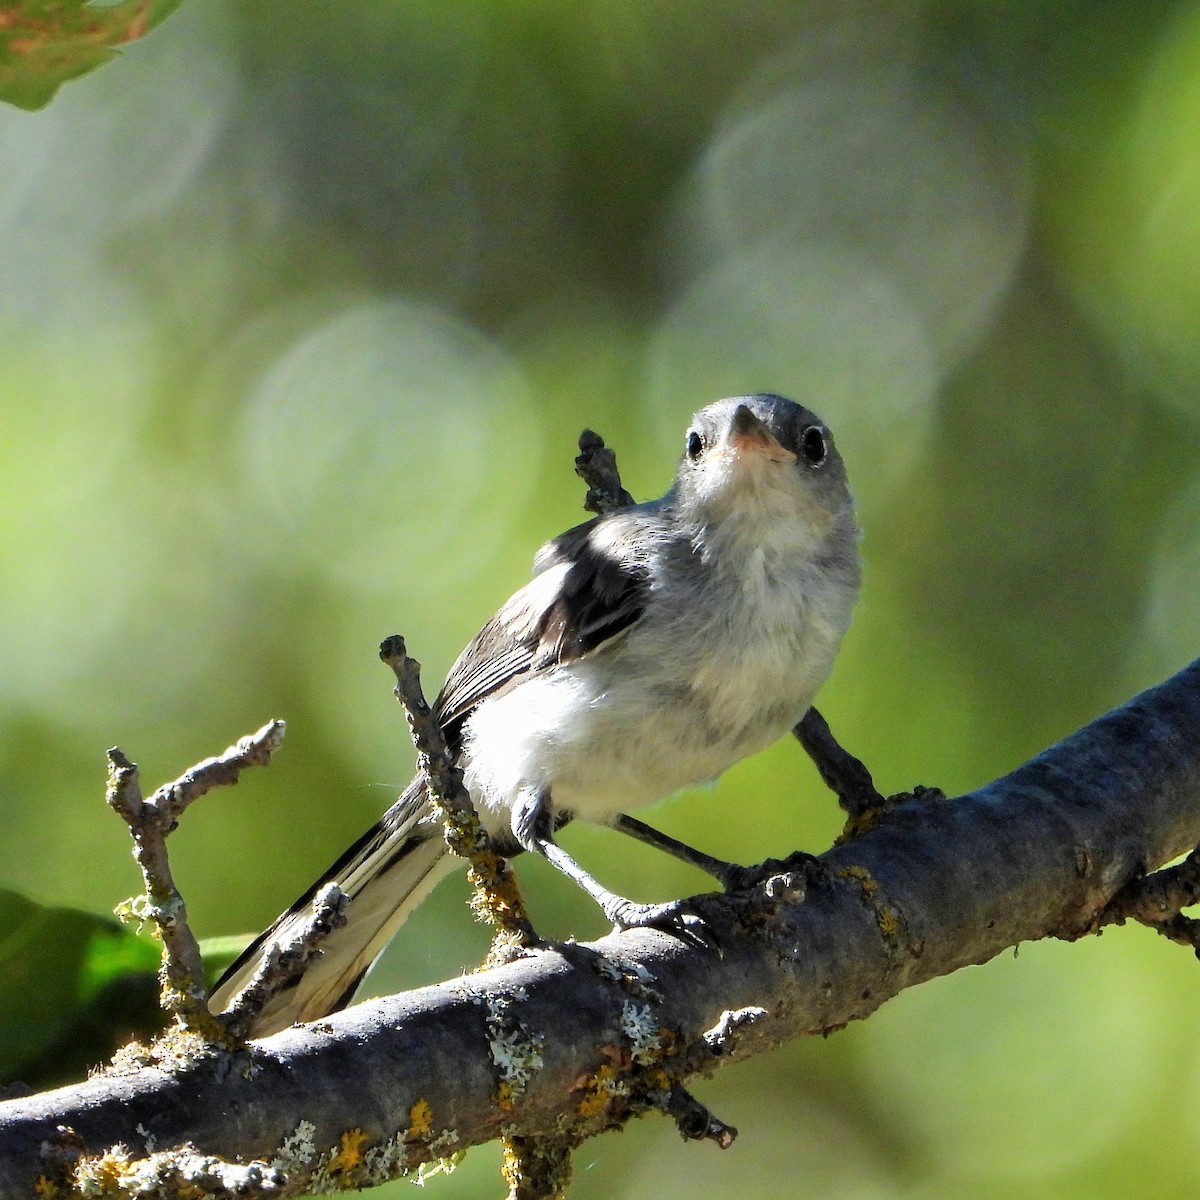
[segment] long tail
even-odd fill
[[[253,941],[219,981],[209,1002],[212,1012],[220,1012],[252,977],[267,946],[281,935],[286,936],[305,919],[313,895],[328,882],[337,883],[350,898],[347,924],[333,931],[322,945],[322,952],[295,985],[274,996],[251,1030],[253,1037],[264,1037],[297,1022],[315,1020],[347,1005],[366,972],[414,909],[453,866],[438,823],[432,815],[424,785],[419,779],[413,781],[378,823],[353,844],[286,912]]]

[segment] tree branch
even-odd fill
[[[497,929],[488,964],[505,961],[535,937],[512,869],[507,859],[495,852],[463,782],[463,771],[455,764],[442,731],[420,685],[420,663],[409,655],[402,636],[392,634],[380,644],[380,659],[394,671],[397,681],[394,693],[403,706],[418,756],[418,768],[425,778],[433,807],[443,825],[445,839],[452,852],[467,860],[469,881],[474,889],[472,907],[478,915],[492,923]]]
[[[128,915],[153,922],[163,942],[163,960],[160,976],[162,1008],[184,1027],[212,1033],[217,1032],[209,1011],[199,946],[187,922],[186,906],[172,878],[165,841],[188,806],[215,787],[235,785],[244,768],[266,765],[283,740],[285,725],[276,719],[227,749],[222,755],[203,760],[178,779],[157,789],[149,799],[142,799],[138,768],[116,746],[108,751],[109,779],[106,798],[111,808],[127,822],[134,842],[134,856],[143,874],[146,892],[125,904]]]
[[[793,734],[816,766],[826,786],[838,796],[839,802],[852,822],[859,821],[884,805],[887,800],[876,791],[871,774],[865,764],[841,747],[834,737],[826,721],[816,708],[810,708],[793,730]]]
[[[290,1195],[318,1187],[363,1186],[497,1136],[538,1139],[548,1157],[651,1106],[672,1110],[670,1093],[688,1080],[802,1034],[825,1033],[867,1015],[899,991],[1040,937],[1074,939],[1127,912],[1133,881],[1200,843],[1200,660],[1000,779],[954,801],[930,792],[884,808],[869,830],[824,854],[801,902],[791,904],[768,879],[751,892],[697,901],[715,942],[707,947],[651,930],[629,930],[586,945],[567,944],[479,974],[360,1005],[236,1052],[210,1049],[171,1068],[112,1069],[74,1087],[0,1103],[0,1194],[25,1195],[77,1157],[122,1143],[127,1153],[161,1165],[162,1148],[187,1144],[212,1175],[214,1160],[243,1163],[237,1195]],[[700,1129],[699,1115],[685,1104],[675,1106]],[[720,1138],[720,1127],[703,1122],[702,1134]],[[1170,904],[1195,894],[1181,886]]]

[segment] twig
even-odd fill
[[[468,860],[468,877],[474,889],[473,908],[498,929],[484,967],[510,961],[523,947],[537,940],[509,862],[493,849],[464,784],[461,770],[455,764],[442,730],[424,696],[419,677],[420,663],[408,656],[403,637],[393,634],[380,644],[380,658],[392,668],[397,680],[395,693],[404,708],[418,757],[418,768],[425,776],[431,802],[443,824],[445,839],[452,852]],[[560,1195],[570,1174],[569,1145],[541,1138],[503,1136],[505,1178],[509,1185],[509,1200],[540,1200]]]
[[[554,1137],[508,1137],[504,1138],[504,1173],[509,1186],[509,1200],[534,1200],[561,1195],[571,1174],[570,1143]],[[583,508],[599,515],[634,505],[634,499],[621,482],[614,451],[606,447],[603,438],[593,431],[585,428],[578,439],[579,454],[575,460],[575,472],[588,485]]]
[[[633,505],[635,501],[622,485],[616,463],[615,452],[605,446],[604,438],[586,428],[581,434],[578,442],[580,453],[575,460],[575,471],[589,487],[583,504],[586,510],[598,514],[604,513]]]
[[[1198,958],[1200,958],[1200,920],[1179,914],[1158,922],[1143,922],[1160,934],[1172,942],[1192,948]]]
[[[833,735],[822,715],[811,707],[792,732],[813,762],[825,783],[837,796],[840,804],[853,822],[874,810],[882,808],[887,801],[876,789],[870,772],[860,760],[842,748]]]
[[[1200,847],[1196,848],[1182,862],[1130,881],[1096,919],[1097,928],[1112,924],[1122,924],[1127,920],[1134,920],[1151,928],[1171,941],[1191,947],[1200,959],[1200,921],[1183,915],[1182,910],[1200,903]]]
[[[243,768],[266,764],[282,741],[285,729],[283,721],[272,721],[219,756],[197,764],[176,780],[157,789],[149,799],[142,798],[138,768],[117,747],[108,750],[109,774],[106,801],[128,824],[134,843],[134,856],[142,872],[146,893],[127,904],[127,912],[153,922],[163,940],[163,959],[160,977],[161,1005],[184,1028],[213,1033],[213,1022],[207,1008],[207,994],[198,944],[188,924],[186,907],[171,874],[165,840],[189,805],[212,788],[236,783]]]
[[[451,851],[468,861],[468,877],[476,891],[475,910],[495,925],[499,933],[488,962],[498,962],[535,937],[509,861],[494,851],[444,739],[443,732],[424,696],[420,682],[420,663],[408,655],[403,636],[391,635],[380,644],[380,656],[396,675],[395,694],[404,708],[418,757],[418,768],[425,776],[432,804],[443,824],[445,839]]]
[[[346,924],[350,899],[335,883],[326,884],[312,899],[308,921],[288,939],[271,942],[251,979],[235,996],[220,1018],[229,1034],[240,1042],[247,1038],[256,1020],[272,998],[299,979],[309,964],[320,952],[321,945],[333,930]]]
[[[512,1136],[504,1138],[502,1172],[509,1189],[507,1200],[561,1200],[571,1177],[571,1151],[573,1147],[569,1139],[548,1136],[534,1137]]]
[[[664,1091],[659,1098],[659,1107],[673,1119],[682,1138],[686,1140],[712,1140],[722,1149],[728,1149],[737,1137],[738,1129],[721,1121],[682,1087],[676,1086]]]

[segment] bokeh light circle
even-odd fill
[[[890,281],[920,318],[943,374],[959,363],[976,346],[1021,258],[1028,220],[1030,174],[1024,157],[963,110],[960,98],[939,93],[903,58],[885,62],[848,60],[836,52],[819,59],[802,48],[796,64],[776,61],[735,100],[690,179],[680,211],[684,242],[698,262],[740,253],[767,240],[790,239],[798,249],[813,244],[843,243]]]
[[[278,555],[304,554],[310,566],[356,587],[396,588],[401,575],[419,575],[437,587],[475,571],[522,505],[540,457],[540,438],[525,380],[508,358],[478,331],[437,307],[401,298],[361,301],[302,334],[268,367],[247,403],[239,429],[243,482],[255,521],[263,518],[278,526]]]
[[[680,296],[651,338],[647,364],[647,389],[662,417],[661,438],[672,454],[690,410],[713,398],[759,391],[776,391],[807,405],[828,421],[848,462],[860,504],[884,496],[914,462],[930,429],[939,371],[922,319],[891,280],[849,247],[834,242],[799,245],[786,238],[754,245],[727,257]],[[854,472],[855,462],[878,464],[872,473]]]

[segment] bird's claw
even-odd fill
[[[711,931],[703,918],[689,908],[687,900],[678,900],[656,904],[637,903],[620,897],[614,897],[612,902],[604,906],[604,912],[618,930],[637,928],[654,928],[707,948],[714,948],[716,943]]]

